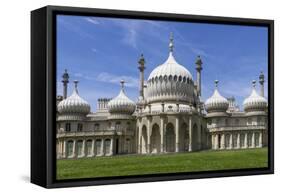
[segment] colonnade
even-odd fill
[[[263,140],[262,142],[263,136],[262,138],[263,134],[261,131],[254,131],[250,132],[213,132],[211,136],[212,144],[212,149],[237,149],[256,148],[261,148],[263,145]]]
[[[87,157],[104,156],[108,156],[113,155],[114,151],[114,138],[98,138],[96,139],[70,139],[58,140],[57,146],[57,150],[58,154],[57,153],[58,158],[78,158]]]
[[[165,116],[160,116],[160,122],[154,123],[152,124],[152,116],[147,116],[146,122],[142,123],[140,119],[138,122],[138,153],[146,154],[155,153],[180,152],[188,151],[190,152],[196,149],[200,149],[201,139],[201,134],[200,129],[197,125],[198,122],[193,121],[194,118],[190,117],[189,116],[188,123],[181,123],[180,125],[180,120],[179,115],[175,117],[174,123],[165,121]]]

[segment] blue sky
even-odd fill
[[[196,79],[195,65],[194,63],[197,55],[201,55],[203,63],[202,80],[202,98],[205,100],[212,95],[214,88],[214,80],[219,79],[219,90],[222,95],[226,97],[234,96],[241,109],[242,107],[242,102],[251,92],[251,81],[254,79],[258,81],[258,77],[261,70],[267,75],[268,67],[267,27],[257,27],[230,25],[206,24],[144,20],[104,18],[100,17],[70,16],[64,16],[62,15],[57,17],[57,93],[62,95],[62,89],[61,76],[66,68],[70,74],[69,95],[73,92],[73,80],[79,80],[79,86],[78,87],[80,96],[86,100],[91,104],[91,111],[96,111],[97,98],[110,97],[114,97],[120,92],[120,85],[119,81],[123,79],[127,82],[125,86],[126,95],[136,101],[138,94],[138,81],[139,73],[137,68],[139,56],[143,53],[146,61],[145,79],[147,79],[152,70],[167,59],[169,50],[168,47],[170,31],[174,33],[174,55],[178,63],[186,67],[192,74],[194,79]],[[267,97],[268,80],[265,76],[265,96]],[[259,92],[259,84],[257,88]]]

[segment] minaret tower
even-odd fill
[[[200,56],[198,56],[195,63],[196,64],[197,78],[197,86],[198,96],[201,96],[201,71],[203,68],[202,69],[202,64],[203,64]]]
[[[145,60],[143,54],[141,54],[141,56],[138,62],[139,64],[138,68],[140,72],[139,85],[139,99],[142,100],[144,99],[144,76],[145,64]]]
[[[262,71],[261,72],[259,77],[260,89],[260,94],[263,98],[264,96],[264,75]]]
[[[79,81],[78,80],[74,80],[75,93],[76,92],[78,95],[78,85]]]
[[[67,86],[69,82],[69,74],[67,73],[67,69],[65,69],[65,71],[62,77],[63,79],[62,78],[63,88],[63,99],[66,99],[67,97]]]

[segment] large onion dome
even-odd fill
[[[87,115],[90,111],[90,106],[88,102],[81,98],[78,94],[78,89],[77,87],[78,81],[74,81],[75,85],[75,88],[71,96],[68,97],[60,102],[57,107],[59,113],[62,114],[68,114],[72,115],[74,114],[83,115]]]
[[[191,73],[183,66],[178,63],[175,59],[173,55],[173,51],[174,47],[173,42],[173,38],[171,35],[169,46],[170,50],[168,59],[161,65],[157,66],[150,74],[147,83],[147,99],[148,103],[154,102],[171,101],[177,101],[193,103],[194,101],[194,88],[193,79]]]
[[[215,80],[215,88],[214,92],[212,96],[206,100],[205,105],[206,110],[208,113],[215,112],[226,112],[227,108],[228,110],[229,103],[227,99],[220,94],[217,88],[218,86],[218,80]]]
[[[244,109],[246,112],[263,111],[267,108],[267,100],[263,97],[258,94],[255,88],[256,82],[254,79],[252,83],[253,85],[253,87],[251,95],[247,98],[245,99],[243,103]]]
[[[122,114],[126,114],[130,115],[134,113],[136,106],[136,104],[130,99],[125,95],[124,90],[124,83],[125,83],[122,79],[121,82],[121,90],[118,96],[114,98],[110,101],[109,101],[108,105],[108,109],[110,113],[115,114],[113,113]]]

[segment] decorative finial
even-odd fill
[[[79,81],[78,80],[74,80],[75,91],[78,95],[78,85]]]
[[[61,82],[68,83],[69,81],[69,75],[66,68],[62,77],[63,79],[63,81]]]
[[[173,39],[173,34],[171,31],[170,35],[170,39],[169,48],[171,53],[172,53],[174,48]]]
[[[124,85],[125,81],[123,80],[120,81],[121,87],[121,89],[124,90]]]
[[[142,53],[138,62],[139,64],[139,68],[140,68],[144,69],[145,67],[144,68],[145,61],[144,56]]]
[[[256,80],[253,80],[252,83],[254,89],[256,86]]]
[[[261,71],[259,76],[259,80],[260,84],[263,84],[264,82],[264,75],[263,71]]]
[[[219,81],[217,80],[215,80],[214,82],[215,84],[216,89],[218,86]]]

